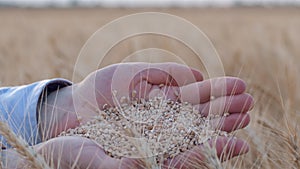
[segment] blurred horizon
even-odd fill
[[[37,0],[0,0],[0,7],[30,7],[34,8],[53,7],[59,8],[80,7],[107,7],[114,8],[125,7],[129,8],[140,7],[163,7],[161,8],[168,7],[235,7],[241,6],[250,7],[255,6],[253,7],[259,6],[263,7],[282,6],[300,6],[300,0]]]

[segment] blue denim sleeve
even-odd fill
[[[14,133],[18,136],[22,138],[31,145],[36,144],[40,142],[38,131],[37,110],[38,112],[39,105],[43,99],[45,92],[49,93],[63,87],[71,85],[71,82],[64,79],[56,79],[44,80],[27,85],[14,87],[8,87],[0,88],[0,121],[6,122]],[[6,147],[11,147],[0,134],[0,144],[2,141],[2,145]]]

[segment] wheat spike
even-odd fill
[[[0,133],[7,141],[16,151],[19,154],[26,159],[26,160],[30,166],[30,168],[39,169],[51,169],[45,161],[43,157],[36,153],[34,149],[28,145],[25,141],[20,138],[15,134],[12,131],[9,127],[5,122],[0,122]]]

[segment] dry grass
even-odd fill
[[[1,30],[0,35],[0,69],[1,73],[0,80],[2,86],[29,83],[37,80],[54,77],[61,77],[71,79],[76,58],[82,46],[91,34],[101,26],[114,19],[127,14],[145,11],[157,11],[166,12],[186,18],[201,29],[209,36],[220,55],[227,75],[237,76],[246,80],[249,85],[248,90],[254,97],[256,101],[255,109],[251,112],[252,120],[250,126],[237,134],[249,141],[252,150],[247,154],[222,164],[224,168],[299,168],[300,162],[300,129],[297,124],[300,120],[300,80],[299,76],[300,70],[300,51],[299,44],[300,16],[299,9],[295,8],[245,9],[240,9],[153,9],[137,10],[117,9],[113,10],[105,9],[44,10],[8,9],[0,9]],[[156,47],[168,50],[182,56],[189,56],[193,54],[174,40],[153,36],[134,37],[119,44],[108,53],[108,58],[103,65],[113,62],[137,50],[147,47]],[[195,67],[199,64],[197,60],[189,60],[189,64]]]

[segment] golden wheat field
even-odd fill
[[[300,80],[300,8],[199,8],[145,9],[104,9],[100,8],[90,9],[13,9],[0,8],[0,78],[1,86],[20,85],[48,78],[58,77],[72,79],[74,66],[81,48],[91,35],[98,29],[109,22],[122,16],[139,12],[151,11],[164,12],[183,17],[201,29],[210,39],[218,52],[224,66],[226,76],[237,76],[245,80],[248,84],[247,91],[255,97],[255,105],[251,113],[251,122],[249,126],[238,132],[238,137],[244,137],[250,144],[250,153],[223,163],[223,168],[260,168],[264,169],[283,168],[289,168],[293,169],[300,168]],[[183,56],[195,55],[175,41],[167,38],[153,35],[148,35],[143,37],[133,37],[115,46],[108,54],[102,66],[120,61],[121,58],[141,49],[150,47],[164,49]],[[188,59],[187,64],[197,68],[199,60]]]

